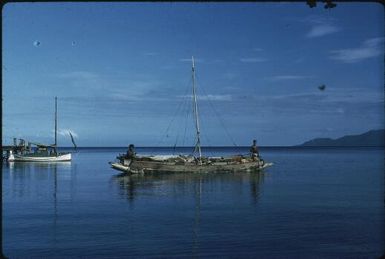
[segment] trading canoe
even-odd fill
[[[195,67],[194,58],[192,58],[192,92],[193,108],[195,127],[195,136],[196,142],[193,153],[197,156],[186,156],[182,155],[174,156],[136,156],[131,144],[127,155],[121,155],[117,157],[118,162],[110,162],[112,168],[125,172],[134,173],[159,172],[212,172],[235,171],[246,171],[261,170],[272,165],[272,163],[267,163],[256,154],[250,154],[250,156],[235,155],[226,158],[224,157],[206,157],[202,155],[200,135],[200,126],[199,122],[197,98],[195,84]]]

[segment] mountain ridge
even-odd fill
[[[340,146],[342,147],[355,146],[378,147],[385,147],[385,129],[380,129],[378,130],[371,130],[361,134],[355,135],[346,135],[342,137],[334,139],[330,138],[317,138],[304,142],[298,146],[327,146],[336,147]]]

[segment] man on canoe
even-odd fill
[[[136,156],[135,148],[133,144],[130,144],[128,148],[128,150],[126,154],[126,158],[130,159],[134,159]]]
[[[258,148],[256,144],[256,140],[253,140],[253,144],[250,148],[250,151],[252,159],[255,161],[257,160],[258,157],[259,159],[259,153]]]

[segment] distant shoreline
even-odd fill
[[[385,147],[385,129],[380,129],[378,130],[371,130],[361,134],[353,135],[346,135],[342,137],[334,139],[328,138],[317,138],[304,142],[300,147],[318,147],[322,146],[335,147],[359,147],[363,146],[370,147]]]

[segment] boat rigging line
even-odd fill
[[[210,106],[214,112],[215,115],[218,119],[227,136],[231,142],[232,142],[233,146],[238,147],[238,146],[230,134],[226,126],[225,125],[223,118],[222,118],[217,110],[216,110],[214,105],[209,96],[204,89],[205,88],[199,88],[202,89],[204,95],[208,101],[208,102]]]
[[[168,138],[171,131],[173,124],[177,117],[181,116],[185,118],[184,128],[183,133],[183,138],[181,135],[183,123],[177,124],[176,129],[175,136],[176,134],[174,145],[171,146],[175,155],[177,146],[184,146],[186,140],[187,132],[190,127],[188,127],[191,118],[190,116],[193,112],[193,120],[195,124],[195,137],[193,149],[191,155],[198,153],[200,161],[202,157],[201,144],[201,137],[205,138],[205,143],[210,144],[207,146],[212,146],[209,140],[205,134],[201,136],[200,127],[200,123],[199,119],[198,108],[197,83],[199,80],[199,78],[196,74],[194,57],[191,58],[192,64],[190,82],[186,87],[185,93],[182,96],[182,101],[180,102],[175,110],[175,112],[159,142],[158,141],[158,146],[163,144],[165,142],[165,138]],[[222,117],[217,110],[214,105],[210,97],[203,88],[199,88],[202,92],[210,107],[213,111],[214,117],[218,117],[217,118],[227,137],[229,139],[233,146],[238,147],[238,146],[230,134],[226,126]],[[192,98],[192,109],[189,109],[190,103],[187,97]],[[191,82],[192,84],[192,96],[187,93],[191,90]]]
[[[168,125],[157,145],[159,146],[163,144],[166,137],[167,138],[168,138],[170,131],[171,127],[173,124],[175,120],[180,114],[182,112],[187,108],[185,107],[191,102],[188,102],[188,98],[187,98],[190,87],[190,83],[187,83],[186,85],[184,94],[182,96],[182,101],[180,101]],[[175,150],[178,140],[178,135],[174,144],[174,150]]]

